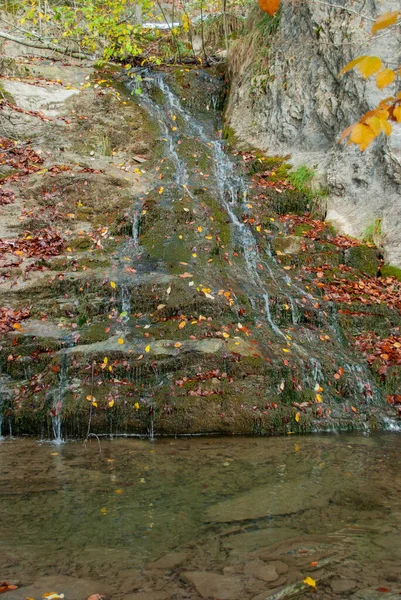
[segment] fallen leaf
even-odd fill
[[[316,587],[316,581],[310,577],[308,576],[303,580],[303,584],[304,583],[314,588]]]

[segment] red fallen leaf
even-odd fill
[[[376,591],[383,592],[387,592],[391,591],[387,588],[383,587],[380,587],[376,589]]]
[[[395,395],[388,395],[387,398],[387,402],[390,404],[401,404],[401,395],[397,395],[393,394]]]
[[[0,593],[4,593],[5,592],[14,590],[18,589],[18,586],[11,584],[7,582],[0,582]]]
[[[101,600],[105,597],[102,595],[98,594],[94,594],[90,596],[87,600]]]

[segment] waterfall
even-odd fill
[[[303,374],[304,383],[314,388],[325,380],[326,359],[330,357],[321,343],[319,328],[324,327],[329,333],[333,333],[337,344],[332,363],[348,364],[347,375],[352,382],[349,386],[353,393],[368,398],[367,387],[378,400],[380,395],[377,386],[368,384],[370,378],[367,368],[358,364],[353,365],[352,359],[340,338],[339,324],[320,308],[318,300],[287,274],[270,250],[270,239],[260,248],[258,235],[243,218],[250,208],[247,204],[248,180],[240,174],[236,160],[225,152],[224,143],[215,132],[215,119],[195,115],[186,108],[167,82],[168,77],[163,73],[148,71],[143,79],[145,92],[136,99],[159,125],[161,139],[164,143],[164,156],[168,162],[171,188],[177,187],[177,196],[184,191],[197,207],[198,200],[193,190],[202,186],[218,203],[220,208],[227,217],[231,230],[232,247],[240,246],[243,268],[232,267],[230,274],[247,298],[256,313],[260,314],[271,333],[267,342],[282,352],[285,339],[285,352],[291,352]],[[212,162],[206,188],[205,181],[196,176],[197,170],[192,170],[179,148],[184,139],[194,140]],[[270,300],[271,295],[283,299],[290,311],[292,331],[290,335],[281,328],[280,311],[271,311]],[[309,327],[302,322],[302,308],[316,317],[316,323]],[[134,246],[138,244],[138,217],[134,208],[133,231]],[[170,194],[160,199],[160,203],[174,202],[175,194]],[[261,334],[260,339],[262,344],[267,341]],[[179,127],[171,126],[175,121]]]

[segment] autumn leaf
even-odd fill
[[[108,405],[111,409],[114,406],[115,402],[114,398],[112,399],[108,402]]]
[[[299,422],[300,418],[300,412],[297,412],[295,416],[296,423],[297,422]]]
[[[369,126],[362,123],[358,123],[353,126],[349,139],[349,143],[353,143],[359,146],[361,151],[365,150],[371,143],[375,138],[376,136],[374,132]]]
[[[134,405],[135,410],[138,411],[140,407],[140,406],[138,402],[137,401]]]
[[[186,325],[186,321],[181,321],[178,326],[179,329],[183,329]]]
[[[125,342],[123,338],[118,338],[118,344],[123,345]]]
[[[371,56],[365,56],[362,60],[357,63],[356,67],[360,72],[362,76],[366,79],[380,70],[382,66],[382,62],[379,57]]]
[[[396,75],[394,71],[388,68],[385,68],[376,75],[376,84],[379,89],[382,89],[387,86],[391,84],[394,80]]]
[[[259,5],[262,10],[271,16],[274,16],[278,9],[280,5],[280,0],[258,0]]]
[[[394,108],[393,112],[393,116],[396,118],[397,122],[401,122],[401,107],[400,105],[395,108]]]
[[[372,33],[375,34],[378,30],[384,29],[396,23],[399,15],[400,15],[400,11],[394,11],[392,12],[387,12],[380,15],[376,20],[372,27]]]
[[[114,290],[116,287],[116,283],[113,281],[112,282],[111,280],[110,285]]]
[[[303,584],[304,583],[311,587],[316,588],[316,581],[310,577],[308,576],[303,580]]]
[[[351,410],[355,413],[357,413],[357,409],[353,406],[351,406]]]
[[[149,352],[151,347],[149,346],[151,345],[147,345],[145,348],[145,352],[149,353],[147,352]]]

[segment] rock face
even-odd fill
[[[315,168],[320,181],[329,191],[327,219],[346,234],[358,237],[381,218],[382,244],[387,262],[401,266],[401,125],[394,125],[392,136],[384,140],[382,135],[363,154],[356,148],[337,144],[342,131],[385,97],[392,95],[397,89],[395,84],[378,93],[373,79],[365,82],[359,74],[351,72],[340,78],[338,74],[343,66],[352,59],[365,54],[380,56],[385,63],[399,61],[401,46],[400,30],[370,40],[371,25],[379,13],[400,9],[398,0],[370,0],[366,3],[351,1],[343,8],[326,2],[318,3],[311,0],[296,3],[284,0],[277,23],[259,10],[249,20],[249,33],[233,45],[230,58],[231,88],[226,115],[227,129],[240,139],[271,154],[291,154],[294,165],[307,164]]]

